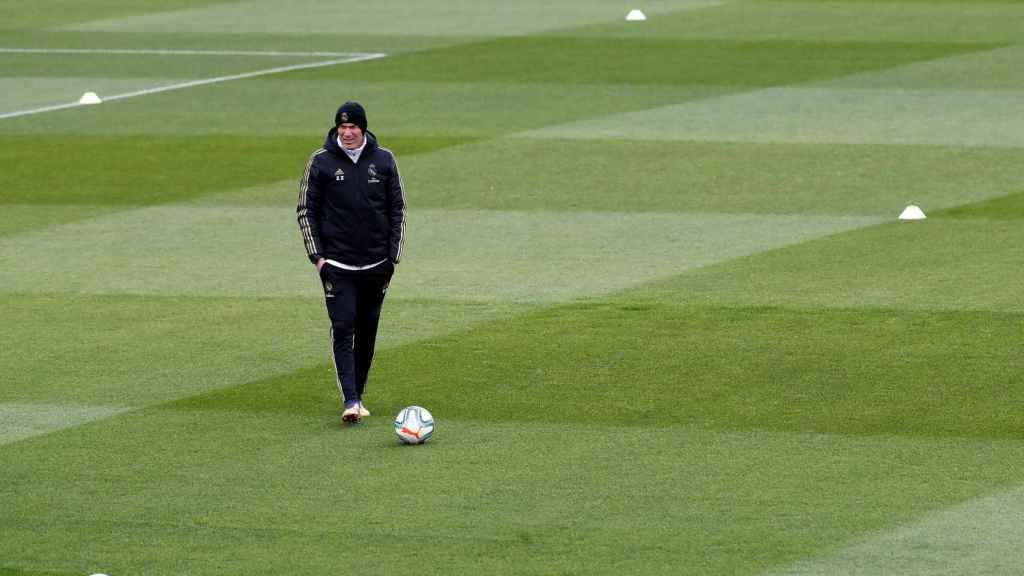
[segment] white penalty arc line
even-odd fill
[[[299,70],[325,67],[383,58],[387,54],[380,53],[354,54],[347,58],[279,67],[238,74],[198,80],[101,97],[103,102],[120,100],[188,88],[263,76]],[[41,113],[94,105],[89,103],[74,102],[0,114],[0,119],[12,118]]]

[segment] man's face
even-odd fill
[[[341,139],[343,147],[347,149],[354,149],[359,147],[363,141],[363,132],[359,127],[351,123],[341,123],[337,129],[337,134]]]

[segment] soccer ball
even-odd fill
[[[394,425],[395,432],[400,442],[404,444],[422,444],[430,439],[434,430],[434,419],[429,411],[419,406],[409,406],[402,409],[395,418]]]

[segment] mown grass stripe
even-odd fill
[[[909,576],[928,576],[970,574],[1002,575],[1011,576],[1019,573],[1024,557],[1019,544],[1024,538],[1024,528],[1019,520],[1024,514],[1024,486],[1017,485],[969,500],[930,511],[909,522],[859,537],[844,546],[799,561],[788,567],[767,571],[764,576],[803,576],[841,574],[869,574],[896,573]]]
[[[109,55],[149,55],[226,56],[306,57],[321,57],[328,56],[335,57],[339,56],[352,57],[353,53],[345,52],[315,51],[277,51],[255,50],[212,50],[190,49],[100,48],[18,48],[0,47],[0,53],[23,54],[86,54]]]
[[[42,404],[4,401],[0,397],[0,446],[36,436],[82,425],[89,422],[106,418],[131,410],[129,406],[101,405],[84,405],[71,402],[56,404]]]
[[[138,97],[238,80],[248,79],[294,71],[328,67],[383,58],[387,54],[358,54],[345,58],[319,62],[297,64],[217,77],[178,83],[111,95],[100,95],[104,103]],[[0,114],[0,120],[88,106],[100,104],[75,102],[66,104],[49,106]]]

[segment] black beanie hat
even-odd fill
[[[349,101],[343,104],[336,113],[335,118],[335,126],[336,128],[343,123],[351,123],[357,126],[364,132],[367,130],[367,123],[366,112],[362,105],[356,102]]]

